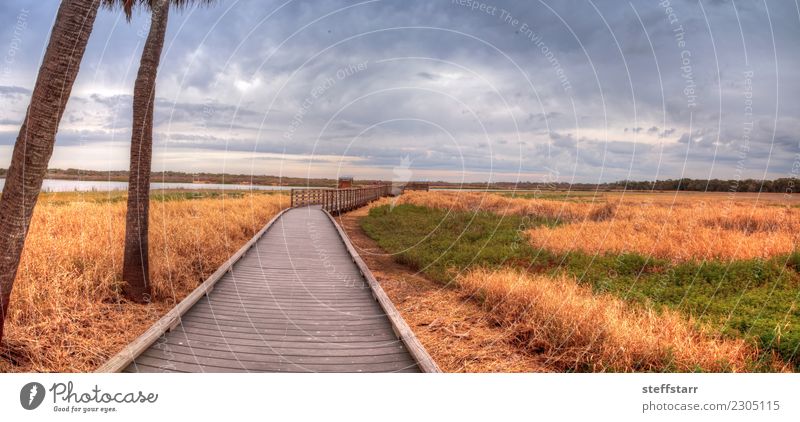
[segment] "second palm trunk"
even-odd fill
[[[144,47],[134,88],[133,107],[133,118],[130,163],[123,270],[123,293],[130,300],[141,303],[148,302],[150,298],[150,283],[148,245],[149,193],[152,155],[154,101],[157,72],[163,47],[169,10],[169,0],[156,0],[153,5],[150,30]]]

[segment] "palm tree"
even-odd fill
[[[35,206],[53,149],[57,130],[72,89],[97,13],[100,0],[63,0],[60,4],[47,47],[32,93],[30,103],[15,144],[0,203],[0,340],[2,340],[4,324],[10,297],[33,211]]]
[[[141,303],[149,302],[150,297],[148,241],[149,197],[152,153],[154,98],[157,72],[163,47],[170,4],[179,7],[186,6],[191,0],[121,0],[128,19],[131,17],[133,2],[137,1],[151,10],[151,26],[144,46],[134,87],[133,106],[133,116],[125,239],[123,262],[123,293],[130,300]],[[109,4],[114,4],[120,0],[104,0]],[[202,0],[204,4],[212,0]]]
[[[170,4],[170,0],[152,0],[145,4],[151,8],[151,26],[144,46],[134,87],[133,102],[133,113],[125,239],[122,274],[124,295],[130,300],[141,303],[149,302],[150,295],[148,245],[149,194],[152,154],[153,119],[156,77],[164,41]],[[126,4],[126,14],[130,17],[130,0]]]

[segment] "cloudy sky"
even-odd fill
[[[345,175],[391,179],[596,182],[626,179],[788,177],[800,174],[800,9],[796,1],[486,1],[459,0],[417,1],[254,1],[218,0],[214,6],[172,11],[157,86],[154,169],[322,177]],[[101,10],[61,127],[50,167],[127,170],[131,115],[131,93],[149,17],[141,11],[128,24],[119,11]],[[57,1],[4,0],[1,4],[0,52],[3,56],[0,74],[0,167],[7,167],[58,5]]]

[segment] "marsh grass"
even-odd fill
[[[598,294],[612,294],[629,304],[657,311],[665,306],[727,338],[742,338],[761,350],[758,361],[771,362],[773,351],[796,367],[800,362],[798,351],[800,344],[800,313],[797,307],[800,284],[796,268],[800,258],[796,252],[767,259],[757,258],[731,261],[705,260],[690,260],[679,262],[651,257],[638,253],[588,253],[581,250],[553,251],[533,245],[525,234],[531,230],[558,229],[567,223],[545,217],[535,217],[512,214],[501,215],[489,212],[457,211],[406,204],[373,208],[361,223],[364,231],[397,260],[444,284],[458,284],[459,278],[477,268],[483,268],[490,271],[509,268],[525,271],[535,276],[561,277],[569,276]]]
[[[620,372],[658,372],[673,371],[686,372],[699,371],[710,372],[745,371],[751,369],[757,357],[754,347],[739,339],[724,339],[698,328],[698,324],[671,310],[654,311],[643,307],[631,306],[613,295],[595,293],[585,286],[579,285],[572,276],[562,275],[557,276],[535,275],[515,269],[488,270],[483,268],[476,268],[458,277],[458,285],[479,300],[496,323],[507,328],[510,341],[531,352],[543,355],[549,366],[561,371]]]
[[[535,227],[526,233],[535,247],[563,253],[577,250],[591,254],[606,253],[619,254],[632,253],[675,262],[709,260],[736,260],[756,258],[766,259],[793,253],[800,243],[800,210],[787,202],[777,203],[774,195],[763,200],[743,201],[720,195],[699,194],[688,196],[694,200],[668,194],[658,197],[646,194],[611,197],[589,197],[583,192],[567,198],[592,198],[587,202],[576,202],[551,194],[544,199],[510,197],[492,193],[474,192],[408,192],[396,202],[458,212],[489,212],[508,217],[545,218],[562,224]]]

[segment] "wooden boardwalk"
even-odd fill
[[[243,249],[238,260],[209,285],[180,309],[165,317],[150,330],[102,367],[99,371],[154,372],[430,372],[439,370],[400,317],[334,220],[318,206],[289,209],[278,217]]]

